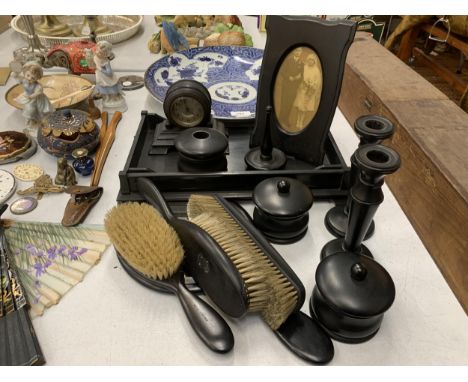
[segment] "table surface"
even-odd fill
[[[111,247],[103,256],[101,262],[91,269],[82,282],[65,295],[59,304],[48,309],[43,316],[34,319],[33,323],[48,365],[305,365],[306,363],[287,350],[258,315],[248,315],[239,320],[226,318],[235,336],[235,346],[232,352],[222,355],[213,353],[203,345],[191,328],[175,296],[156,293],[138,284],[125,273],[116,258],[114,251]],[[384,185],[385,200],[377,212],[375,235],[365,243],[391,275],[396,285],[396,300],[385,316],[379,333],[370,341],[355,346],[334,341],[335,356],[330,365],[468,365],[468,319],[389,189]],[[151,97],[146,88],[126,93],[128,109],[118,127],[116,139],[108,158],[101,179],[105,192],[101,199],[88,216],[86,223],[102,224],[105,212],[115,205],[119,187],[118,172],[123,168],[139,122],[141,109],[162,114],[162,105]],[[309,231],[300,242],[285,246],[275,246],[303,282],[307,293],[302,311],[308,313],[308,302],[315,283],[314,276],[322,246],[333,238],[324,227],[323,220],[326,213],[334,204],[320,201],[315,203],[310,212]],[[142,30],[132,39],[115,46],[114,69],[122,74],[143,74],[146,68],[159,57],[146,50],[146,44],[151,34],[157,30],[152,18],[148,16],[144,21]],[[21,216],[21,220],[60,222],[68,199],[66,194],[45,195],[34,212]],[[337,108],[331,130],[344,157],[349,158],[357,146],[358,140],[342,114]],[[24,121],[20,111],[13,108],[4,101],[5,92],[16,83],[11,77],[6,86],[0,87],[1,129],[21,131],[24,127]],[[24,41],[10,29],[0,35],[0,66],[8,66],[13,50],[24,45]],[[39,149],[36,154],[25,162],[39,164],[53,177],[56,172],[56,159]],[[255,17],[241,17],[246,29],[252,34],[256,47],[264,47],[266,35],[258,33]],[[90,179],[78,176],[79,184],[88,185]],[[18,181],[18,189],[24,189],[31,184]],[[0,167],[12,172],[15,163]],[[18,219],[8,211],[5,217]],[[252,205],[247,204],[246,208],[252,213]]]

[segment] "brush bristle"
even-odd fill
[[[267,324],[273,329],[277,329],[295,309],[298,298],[298,293],[292,284],[247,233],[232,217],[216,199],[210,196],[200,195],[191,195],[187,207],[187,212],[189,220],[201,227],[213,237],[226,253],[239,272],[246,286],[249,303],[248,311],[260,313]]]
[[[159,214],[154,208],[147,204],[141,204],[132,202],[118,205],[110,210],[107,214],[104,222],[106,231],[112,243],[121,256],[136,270],[150,278],[161,280],[169,278],[179,269],[184,253],[182,245],[176,232]]]

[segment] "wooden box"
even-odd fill
[[[9,24],[12,18],[11,16],[1,15],[0,16],[0,34],[9,28]]]
[[[384,143],[401,153],[402,168],[386,180],[388,185],[466,312],[468,313],[468,115],[432,85],[373,39],[359,32],[348,53],[339,107],[352,126],[357,117],[366,114],[381,114],[395,123],[396,131],[393,137]]]

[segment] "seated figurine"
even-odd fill
[[[57,164],[57,174],[55,178],[55,184],[58,185],[71,186],[77,184],[75,173],[73,167],[68,164],[66,159],[67,158],[63,157],[58,159]]]

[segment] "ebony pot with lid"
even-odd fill
[[[188,172],[206,172],[225,171],[227,168],[227,161],[225,155],[225,151],[228,146],[228,139],[224,134],[212,128],[200,127],[186,129],[186,130],[179,134],[175,142],[175,147],[179,154],[178,166],[181,171]]]
[[[308,187],[296,179],[284,177],[273,177],[260,182],[255,188],[253,194],[253,201],[255,205],[253,216],[254,225],[261,231],[270,242],[281,244],[289,244],[298,241],[304,236],[307,231],[309,218],[308,212],[313,203],[313,197],[311,192]]]
[[[395,285],[389,273],[377,262],[370,257],[359,255],[349,252],[341,252],[327,257],[321,261],[316,271],[316,283],[310,301],[310,311],[317,319],[331,337],[339,341],[351,343],[357,343],[364,342],[372,338],[379,330],[384,314],[392,306],[395,296]]]

